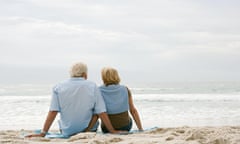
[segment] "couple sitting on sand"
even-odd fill
[[[80,132],[96,131],[99,124],[98,119],[99,117],[101,120],[101,128],[104,133],[120,133],[124,131],[129,131],[132,126],[132,120],[128,112],[129,110],[139,130],[143,130],[138,112],[133,103],[133,99],[130,92],[128,88],[124,86],[119,84],[120,80],[117,70],[110,68],[102,68],[102,78],[104,85],[99,87],[94,83],[87,80],[87,67],[84,63],[80,63],[80,62],[73,65],[70,72],[71,78],[65,82],[57,84],[53,89],[52,98],[50,108],[45,122],[42,130],[40,134],[36,134],[28,135],[28,137],[44,137],[50,128],[58,113],[60,113],[60,117],[59,124],[60,132],[65,136],[71,136]]]

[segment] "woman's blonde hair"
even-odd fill
[[[107,86],[113,84],[119,84],[120,82],[120,78],[116,69],[109,67],[104,67],[101,72],[102,76],[102,79],[105,85]]]

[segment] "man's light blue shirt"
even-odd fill
[[[72,78],[70,79],[57,85],[53,88],[52,101],[51,99],[50,111],[58,111],[60,114],[59,126],[62,131],[63,136],[64,135],[69,136],[76,133],[81,132],[87,127],[91,119],[93,114],[98,114],[106,111],[105,105],[104,101],[96,84],[90,81],[86,80],[82,78]]]

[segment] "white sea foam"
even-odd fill
[[[131,88],[135,104],[140,114],[143,124],[145,128],[156,126],[161,127],[183,126],[187,125],[192,126],[201,126],[232,125],[240,125],[240,95],[235,92],[239,90],[238,85],[236,87],[230,86],[232,87],[224,86],[225,92],[218,90],[214,93],[212,91],[207,93],[210,88],[202,92],[198,90],[187,90],[179,92],[179,88],[174,88],[164,89],[164,93],[162,88],[156,88],[156,86],[152,88],[147,87],[145,88]],[[44,121],[49,108],[51,96],[51,88],[49,85],[45,86],[29,85],[19,86],[1,86],[0,97],[0,129],[6,130],[7,129],[40,129]],[[52,129],[58,129],[57,122],[56,120]]]
[[[158,102],[176,102],[193,101],[240,101],[240,98],[238,94],[135,94],[134,96],[135,100],[140,101]]]

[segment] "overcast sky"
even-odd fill
[[[0,73],[1,83],[19,81],[17,82],[45,81],[61,79],[68,77],[68,71],[71,64],[77,61],[83,61],[89,66],[89,79],[98,81],[100,78],[100,71],[103,66],[112,66],[118,69],[124,82],[153,82],[176,81],[240,81],[240,0],[118,0],[92,0],[88,1],[78,0],[0,0]]]

